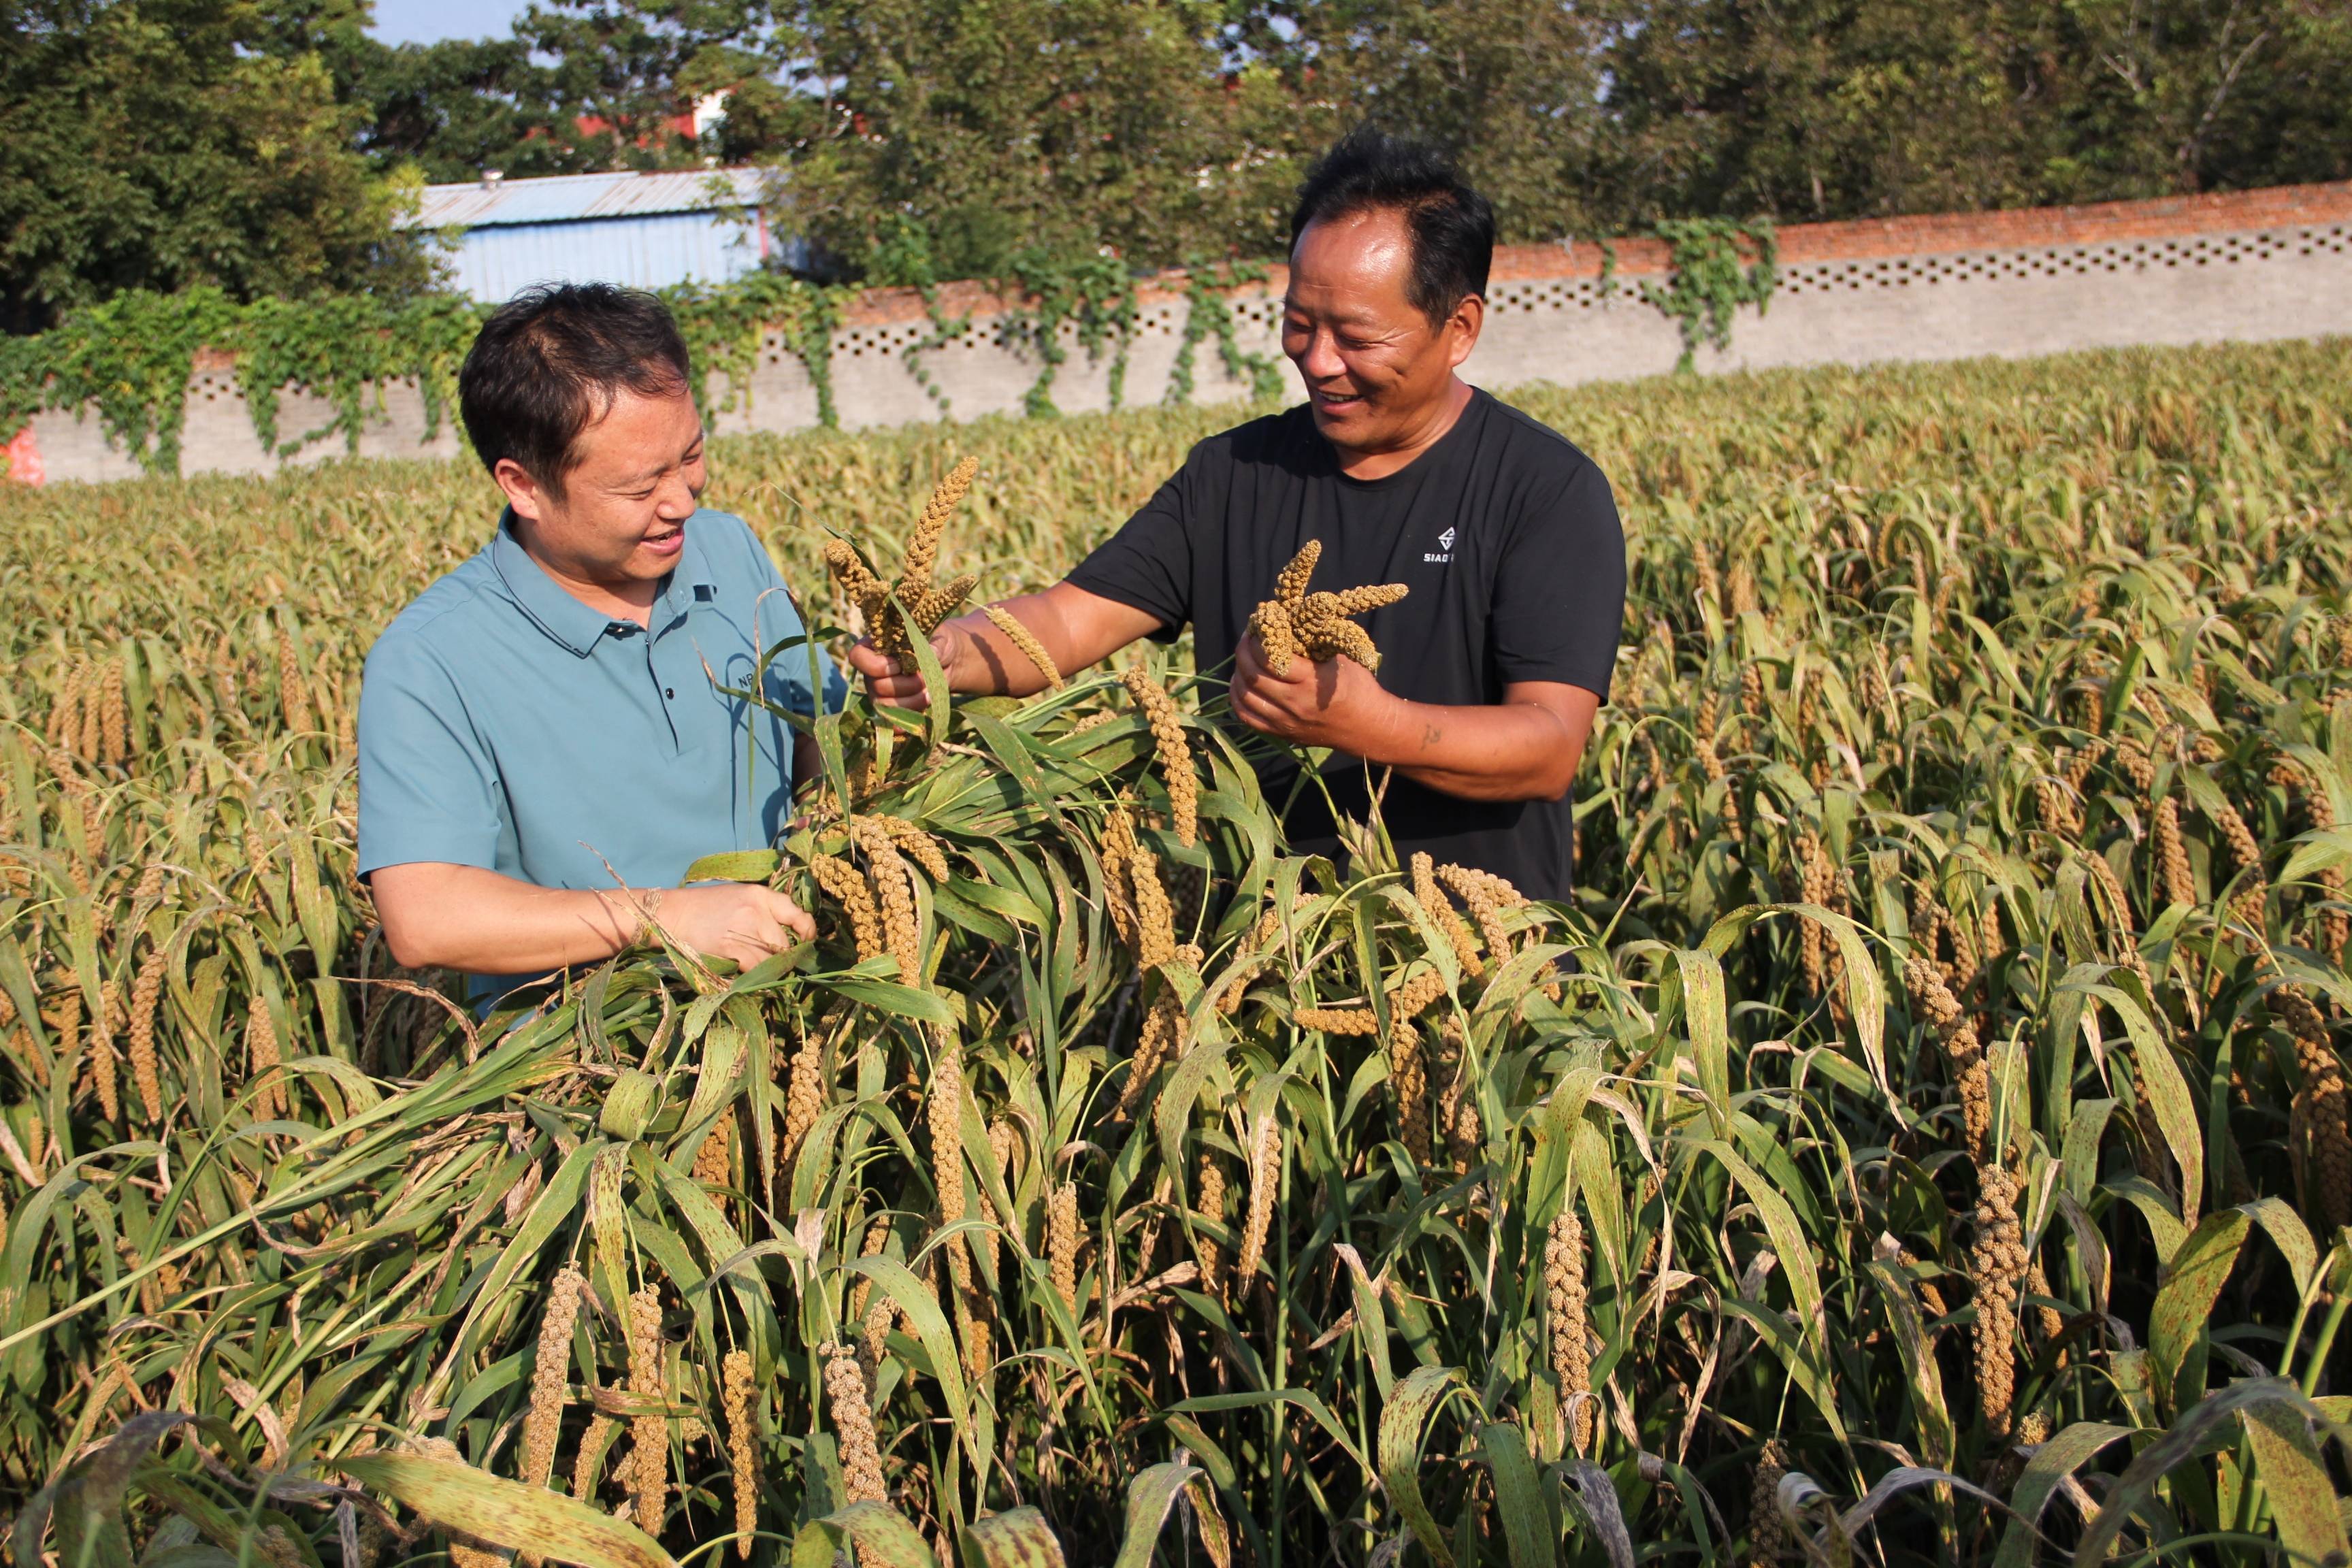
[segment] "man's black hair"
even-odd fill
[[[1291,225],[1292,247],[1309,223],[1343,217],[1370,210],[1394,210],[1404,216],[1412,245],[1412,264],[1407,299],[1435,326],[1442,326],[1466,296],[1485,297],[1495,244],[1492,205],[1467,183],[1447,153],[1433,143],[1388,134],[1366,123],[1349,132],[1311,169],[1301,185]]]
[[[564,478],[580,459],[575,448],[581,432],[608,413],[623,388],[646,397],[676,394],[689,386],[689,355],[667,307],[652,294],[604,283],[544,284],[522,291],[489,315],[466,357],[458,377],[460,414],[470,442],[488,468],[509,458],[560,498]]]

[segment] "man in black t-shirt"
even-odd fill
[[[1493,228],[1490,208],[1434,150],[1362,130],[1343,140],[1308,175],[1296,213],[1282,342],[1309,392],[1308,403],[1203,440],[1151,500],[1058,584],[1005,604],[1065,671],[1083,668],[1146,636],[1171,640],[1190,622],[1202,670],[1229,676],[1234,714],[1252,730],[1332,752],[1318,789],[1278,747],[1259,772],[1297,848],[1330,852],[1338,847],[1332,814],[1366,818],[1373,797],[1401,859],[1417,851],[1504,876],[1531,898],[1566,899],[1572,884],[1570,785],[1613,668],[1626,585],[1622,533],[1608,482],[1591,460],[1557,433],[1458,379],[1482,328]],[[1409,596],[1363,618],[1382,656],[1377,676],[1344,658],[1270,672],[1246,623],[1282,568],[1308,540],[1323,545],[1313,589],[1403,582]],[[943,625],[932,640],[952,690],[1025,694],[1043,679],[1003,634],[977,614]],[[920,702],[921,680],[863,644],[850,655],[879,700]]]

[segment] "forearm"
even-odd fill
[[[1025,697],[1045,689],[1047,676],[985,612],[973,612],[953,619],[942,627],[953,639],[953,655],[944,672],[950,690],[959,694]],[[1076,654],[1063,617],[1052,605],[1050,594],[1032,594],[1000,602],[994,607],[1008,613],[1028,629],[1053,660],[1057,672],[1076,667]]]
[[[410,968],[447,968],[485,974],[521,974],[603,962],[633,946],[661,900],[661,889],[545,889],[476,867],[413,865],[383,868],[373,878],[378,910],[394,958]]]
[[[1496,705],[1454,706],[1419,703],[1400,699],[1381,710],[1364,728],[1360,744],[1341,748],[1370,763],[1391,766],[1414,782],[1457,798],[1484,801],[1553,800],[1567,793],[1580,759],[1584,742],[1557,712],[1532,701],[1506,701]]]
[[[1010,615],[1037,641],[1059,674],[1066,678],[1100,661],[1124,647],[1160,628],[1155,616],[1063,582],[1041,592],[1002,602],[994,607]],[[952,636],[953,657],[945,671],[951,690],[963,693],[1026,696],[1045,689],[1047,677],[1013,638],[982,611],[946,624]]]

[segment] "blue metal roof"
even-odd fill
[[[760,206],[769,171],[740,168],[580,175],[427,186],[415,225],[457,235],[447,258],[453,284],[472,298],[496,304],[535,283],[602,280],[650,289],[688,282],[725,282],[775,260],[796,265],[807,260],[804,241],[772,237]]]
[[[415,225],[426,227],[484,227],[739,209],[759,204],[769,172],[755,167],[555,176],[425,186]]]
[[[467,232],[448,258],[452,282],[471,298],[500,303],[526,287],[540,283],[599,281],[652,289],[688,282],[721,283],[759,268],[769,248],[764,226],[747,226],[716,215],[688,213],[561,223],[478,226]]]

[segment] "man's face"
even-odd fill
[[[500,462],[495,476],[518,516],[530,522],[529,545],[543,563],[566,577],[615,590],[657,583],[673,570],[682,549],[685,525],[706,483],[703,428],[690,396],[683,387],[672,394],[647,396],[623,387],[605,414],[582,432],[574,446],[579,463],[565,476],[560,497],[509,460]]]
[[[1316,427],[1334,446],[1354,452],[1375,453],[1411,445],[1449,393],[1454,370],[1475,346],[1482,306],[1475,298],[1466,300],[1444,323],[1434,327],[1407,296],[1413,256],[1405,217],[1394,210],[1370,210],[1307,225],[1293,249],[1282,344],[1306,383]]]

